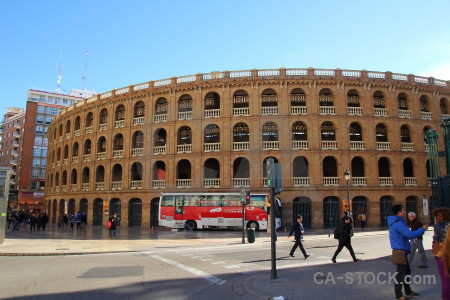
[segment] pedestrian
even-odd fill
[[[34,213],[32,214],[31,214],[29,218],[30,232],[36,231],[37,218],[36,217]]]
[[[437,262],[439,274],[441,279],[442,297],[443,300],[450,300],[450,225],[447,225],[445,229],[446,236],[440,251],[437,256]]]
[[[77,231],[82,229],[82,214],[81,212],[77,212],[77,215],[76,213],[75,219]]]
[[[40,231],[42,224],[42,219],[41,221],[42,215],[42,213],[37,213],[36,221],[37,231]]]
[[[64,214],[63,219],[62,217],[63,228],[66,228],[69,224],[69,219],[67,215],[68,214]]]
[[[83,212],[82,215],[82,224],[81,222],[82,226],[82,229],[86,230],[84,229],[86,229],[87,221],[87,216],[86,212]]]
[[[14,220],[13,223],[13,232],[15,231],[19,231],[21,222],[21,217],[19,213],[19,212],[16,211],[13,215]]]
[[[355,257],[354,251],[351,244],[351,238],[353,235],[353,228],[351,223],[351,219],[349,216],[345,216],[339,221],[337,230],[338,234],[338,238],[339,242],[338,247],[335,252],[332,259],[330,260],[334,263],[337,263],[336,259],[338,255],[345,246],[349,251],[352,258],[355,264],[360,262],[362,260]]]
[[[418,266],[418,268],[427,268],[427,260],[425,251],[423,245],[423,235],[420,236],[410,241],[411,251],[409,258],[409,264],[412,264],[416,250],[418,250],[419,254],[421,258],[421,265]],[[411,231],[414,231],[422,227],[424,225],[419,221],[418,220],[416,215],[413,211],[408,213],[408,218],[410,222],[410,227]]]
[[[435,217],[435,222],[433,239],[432,250],[433,253],[436,257],[440,250],[441,246],[444,241],[445,231],[446,226],[450,223],[450,208],[443,207],[434,209],[433,214]]]
[[[48,217],[46,213],[44,212],[41,218],[41,220],[42,230],[45,231],[46,226],[48,222]]]
[[[117,226],[118,222],[117,215],[115,212],[109,219],[108,221],[111,221],[111,227],[109,229],[109,236],[110,238],[115,237]]]
[[[366,226],[367,214],[366,216],[365,212],[363,212],[358,216],[358,220],[360,221],[360,225],[363,232]]]
[[[302,216],[298,215],[294,224],[288,236],[289,239],[295,231],[295,242],[289,254],[291,257],[295,257],[294,253],[298,246],[299,247],[304,256],[305,260],[310,256],[306,252],[303,245],[301,240],[303,236],[304,232],[304,228],[301,222],[302,222]]]
[[[69,217],[69,222],[72,232],[74,228],[75,218],[73,214]]]
[[[412,231],[406,226],[404,218],[406,214],[405,208],[401,204],[397,204],[392,207],[392,216],[388,216],[389,235],[391,248],[396,254],[400,252],[400,258],[403,260],[401,264],[393,260],[397,267],[397,272],[396,272],[394,288],[396,299],[405,300],[409,297],[416,297],[421,294],[412,291],[410,286],[406,279],[410,278],[411,271],[407,255],[410,253],[411,246],[410,245],[409,240],[416,238],[419,236],[423,235],[428,226],[424,225],[420,228],[414,231]],[[402,294],[402,284],[405,291],[405,295]]]

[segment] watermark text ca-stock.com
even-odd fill
[[[315,284],[325,285],[330,284],[394,284],[401,283],[403,282],[398,282],[396,278],[397,272],[347,272],[340,276],[336,276],[331,272],[316,272],[313,279]],[[403,281],[408,284],[428,284],[432,285],[436,284],[436,275],[406,275]]]

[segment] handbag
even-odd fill
[[[396,265],[406,265],[408,264],[405,250],[393,249],[392,252],[392,263]]]

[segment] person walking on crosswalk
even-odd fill
[[[295,257],[294,253],[298,246],[299,247],[303,254],[305,259],[307,259],[310,255],[307,254],[305,250],[301,240],[304,233],[304,228],[301,222],[302,222],[302,216],[298,215],[295,223],[290,232],[288,236],[289,239],[295,231],[295,242],[289,254],[291,257]]]

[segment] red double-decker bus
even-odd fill
[[[160,198],[159,215],[159,225],[172,228],[188,228],[192,230],[207,228],[242,228],[242,206],[241,195],[238,193],[163,193]],[[250,204],[245,206],[245,227],[257,230],[266,230],[268,225],[268,215],[265,204],[268,196],[265,194],[251,194],[250,199]],[[277,199],[276,228],[281,228],[281,217],[280,210],[281,204]]]

